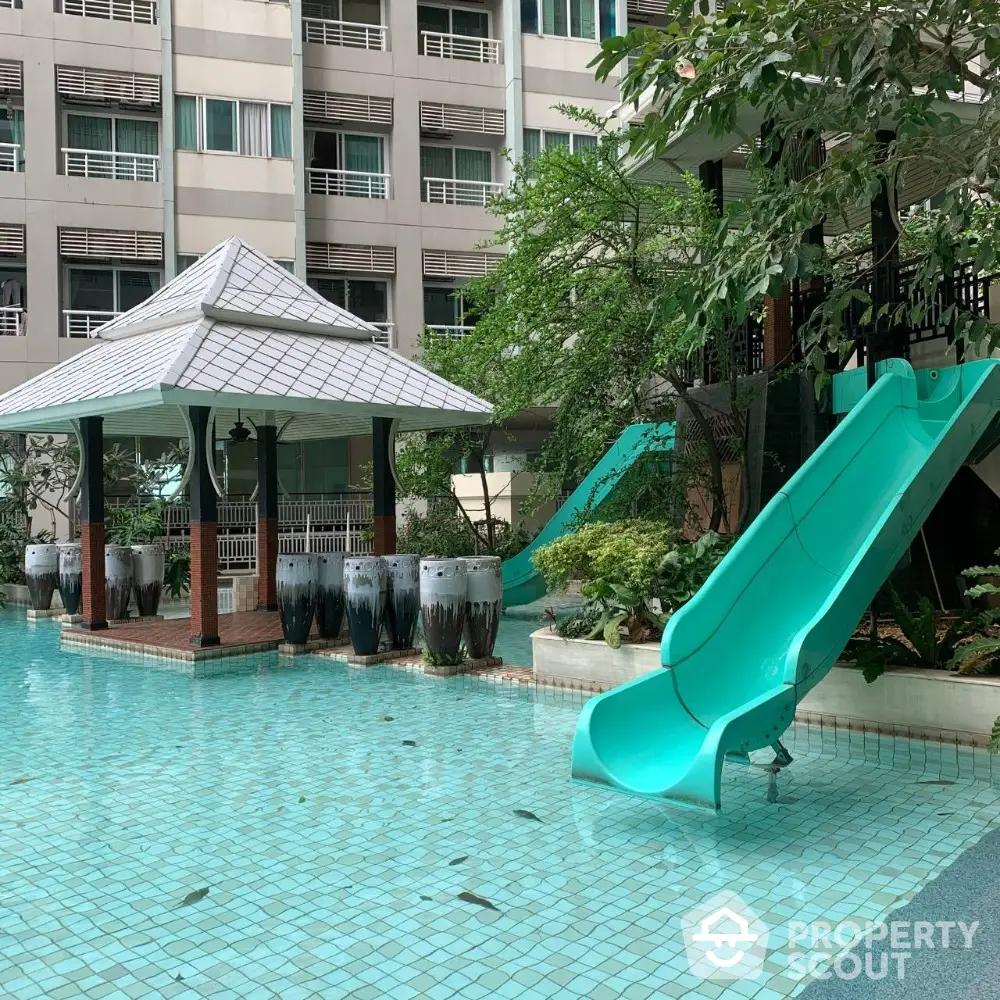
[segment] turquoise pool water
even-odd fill
[[[214,997],[223,1000],[542,998],[752,997],[775,1000],[805,986],[788,978],[780,928],[762,978],[722,987],[688,973],[678,918],[722,888],[738,892],[773,929],[790,919],[875,919],[905,901],[998,822],[997,792],[988,778],[990,759],[947,747],[801,729],[788,736],[795,763],[773,781],[761,767],[726,766],[723,814],[708,817],[571,784],[568,777],[569,746],[581,697],[461,677],[437,680],[396,668],[353,669],[313,657],[290,669],[265,656],[242,673],[199,680],[108,657],[60,653],[52,623],[26,624],[10,612],[0,622],[0,996],[16,998]]]

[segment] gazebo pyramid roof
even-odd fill
[[[397,417],[401,430],[428,429],[488,422],[493,414],[489,403],[371,340],[377,329],[327,300],[272,260],[234,237],[219,245],[141,304],[98,329],[95,345],[0,396],[0,430],[69,432],[81,416],[104,415],[106,435],[178,436],[187,433],[183,409],[191,405],[212,406],[221,422],[239,410],[271,412],[286,428],[283,439],[323,438],[370,432],[372,416]]]

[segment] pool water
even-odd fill
[[[266,655],[242,673],[197,680],[113,657],[59,652],[56,626],[26,624],[13,612],[0,621],[0,996],[16,998],[214,997],[218,1000],[541,997],[643,1000],[647,997],[786,997],[804,987],[786,977],[779,931],[761,978],[726,986],[704,983],[686,970],[679,918],[722,888],[738,892],[772,928],[790,919],[875,919],[898,906],[998,823],[994,783],[975,779],[975,756],[950,748],[800,729],[788,735],[795,762],[773,780],[760,766],[726,765],[721,815],[685,811],[570,783],[569,750],[581,695],[460,677],[440,679],[392,667],[358,669],[311,656],[288,668]]]

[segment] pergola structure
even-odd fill
[[[392,443],[397,430],[426,430],[490,422],[491,405],[373,341],[376,329],[326,299],[269,258],[234,237],[221,244],[142,303],[98,330],[96,345],[0,396],[0,430],[77,435],[80,442],[81,537],[83,550],[83,629],[107,629],[105,604],[103,452],[105,435],[185,437],[191,442],[184,480],[191,497],[191,644],[199,648],[219,644],[217,601],[217,501],[220,494],[212,453],[213,419],[232,422],[241,410],[256,426],[258,457],[258,609],[277,610],[276,575],[278,524],[277,442],[372,433],[375,553],[395,552],[395,488]]]

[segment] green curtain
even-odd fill
[[[291,119],[291,109],[288,105],[276,104],[271,104],[271,156],[279,158],[292,158]]]
[[[487,182],[492,181],[492,158],[489,150],[463,149],[455,149],[455,178],[462,180],[482,181]]]
[[[567,12],[567,0],[542,0],[542,33],[563,36],[568,35]]]
[[[539,129],[523,129],[523,151],[525,158],[530,159],[538,156],[541,151],[541,134]]]
[[[573,37],[591,39],[595,38],[595,0],[570,0],[570,29],[569,34]]]
[[[175,99],[175,144],[177,149],[182,150],[197,151],[198,146],[197,137],[197,97],[178,94]]]
[[[574,134],[573,139],[573,153],[593,152],[597,148],[598,142],[596,135],[586,134]]]
[[[205,110],[205,150],[237,152],[236,101],[209,99],[205,98],[204,102]]]
[[[199,255],[189,254],[176,254],[176,270],[178,275],[189,267],[196,263],[199,258]]]
[[[357,172],[378,174],[383,173],[382,139],[378,136],[354,135],[344,135],[344,169]]]
[[[559,148],[569,149],[570,145],[570,133],[545,131],[545,149],[548,150]]]
[[[110,151],[112,147],[112,122],[111,118],[70,114],[67,117],[67,148],[85,150],[103,150]]]
[[[454,176],[452,153],[450,148],[441,147],[421,146],[420,159],[421,180],[428,178],[441,178],[448,179]]]
[[[115,119],[116,149],[121,152],[151,155],[159,155],[158,124],[154,121],[131,119]]]

